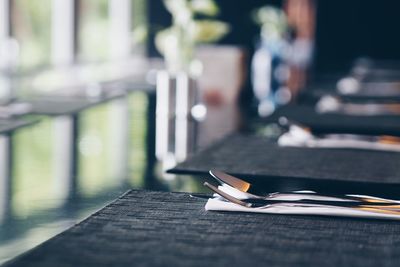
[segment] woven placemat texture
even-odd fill
[[[205,199],[191,198],[187,193],[174,193],[139,191],[131,191],[79,224],[5,265],[9,267],[30,266],[40,267],[119,266],[306,266],[352,266],[356,267],[381,266],[398,266],[400,259],[400,222],[388,221],[325,217],[316,217],[258,214],[210,212],[204,210]]]
[[[259,179],[280,178],[278,177],[353,182],[362,182],[388,184],[400,184],[400,152],[390,152],[342,149],[328,149],[285,147],[280,147],[275,143],[264,137],[240,135],[232,135],[197,154],[188,160],[176,166],[169,172],[178,173],[206,174],[211,169],[217,169],[241,176],[252,175],[260,176]]]
[[[282,116],[286,117],[292,120],[306,125],[312,128],[316,132],[324,133],[328,132],[335,133],[350,133],[376,135],[393,135],[400,136],[400,116],[392,115],[360,116],[354,116],[339,114],[328,113],[324,114],[318,114],[312,106],[300,106],[290,105],[277,109],[276,112],[266,121],[277,121]]]

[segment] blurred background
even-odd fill
[[[194,192],[204,190],[194,177],[169,175],[164,171],[230,133],[256,131],[259,120],[268,117],[277,107],[310,99],[317,88],[334,86],[343,77],[357,78],[374,63],[381,62],[385,66],[395,65],[400,56],[397,12],[400,8],[400,2],[393,0],[341,0],[333,1],[311,0],[255,0],[249,1],[204,0],[0,0],[0,260],[0,264],[48,239],[86,217],[131,188]]]

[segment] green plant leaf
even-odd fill
[[[219,14],[219,9],[215,1],[211,0],[191,0],[190,4],[191,8],[195,13],[213,17]]]
[[[224,22],[220,21],[212,20],[197,20],[194,25],[194,38],[196,42],[201,43],[206,43],[215,42],[219,40],[229,32],[230,28],[228,24]]]

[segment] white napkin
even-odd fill
[[[310,133],[296,126],[291,126],[289,131],[280,136],[277,143],[281,146],[308,147],[325,148],[345,148],[364,149],[386,151],[391,151],[400,152],[400,144],[393,144],[381,143],[373,138],[370,140],[358,138],[354,135],[337,134],[327,135],[324,137],[317,137]]]
[[[400,220],[400,215],[380,213],[364,210],[359,210],[351,208],[329,206],[331,207],[291,207],[281,203],[280,205],[274,204],[270,207],[249,208],[230,202],[225,201],[222,197],[215,195],[215,197],[208,200],[205,206],[206,211],[223,211],[246,212],[258,213],[277,214],[306,215],[319,215],[328,216],[351,217],[365,218],[382,219]],[[241,192],[234,188],[225,185],[223,186],[219,186],[219,189],[231,195],[240,199],[244,199],[247,198],[248,194]]]

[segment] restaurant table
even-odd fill
[[[71,115],[76,114],[91,107],[96,106],[109,101],[123,97],[126,95],[124,91],[113,93],[97,96],[99,97],[75,96],[67,96],[59,95],[61,96],[53,95],[40,95],[34,96],[30,98],[18,100],[17,103],[21,102],[29,104],[32,106],[30,113],[36,115],[58,116]]]
[[[197,174],[206,177],[209,170],[214,169],[224,171],[250,181],[259,183],[266,182],[272,190],[282,190],[282,185],[288,190],[301,190],[305,189],[322,190],[345,190],[345,193],[374,193],[378,191],[388,195],[398,196],[400,191],[400,152],[373,151],[357,149],[336,149],[289,147],[281,147],[273,140],[267,137],[250,135],[233,134],[221,140],[208,148],[196,154],[184,162],[179,164],[167,172],[179,174]]]
[[[278,108],[270,117],[263,120],[262,123],[264,124],[278,121],[280,117],[285,117],[291,120],[305,125],[311,128],[315,133],[349,133],[375,135],[393,135],[400,136],[400,115],[374,115],[376,116],[349,115],[334,113],[328,113],[320,114],[316,112],[314,107],[305,105],[289,105]]]
[[[38,119],[30,119],[16,118],[12,117],[7,119],[0,119],[0,222],[4,219],[11,209],[10,204],[10,195],[12,190],[11,185],[11,175],[13,163],[12,147],[13,133],[18,130],[25,127],[30,126],[38,122]]]
[[[282,266],[351,266],[355,267],[382,266],[398,266],[400,259],[400,222],[396,221],[308,216],[281,215],[207,211],[203,208],[207,200],[192,197],[187,193],[176,193],[132,190],[85,220],[26,253],[5,264],[6,267],[29,267],[106,266]]]
[[[119,164],[114,164],[111,171],[115,177],[122,178],[127,175],[127,171],[129,168],[129,122],[130,120],[128,95],[137,91],[145,92],[150,95],[155,92],[155,86],[147,83],[141,80],[127,78],[107,81],[92,85],[102,94],[92,97],[87,96],[84,88],[71,88],[70,92],[64,89],[56,91],[51,95],[34,97],[21,101],[32,105],[32,114],[50,116],[55,117],[55,141],[56,147],[55,155],[57,155],[56,164],[56,168],[60,172],[55,176],[60,177],[61,183],[71,188],[70,193],[75,192],[77,168],[77,141],[79,130],[79,118],[81,112],[98,105],[108,103],[110,107],[109,110],[112,124],[109,129],[113,138],[110,141],[113,148],[113,154],[109,156],[116,159]]]
[[[37,115],[51,116],[54,117],[54,144],[55,150],[54,154],[55,166],[55,178],[59,180],[58,185],[60,186],[59,190],[66,192],[66,196],[73,197],[76,191],[78,167],[78,146],[79,120],[82,111],[112,101],[116,101],[120,100],[124,102],[123,98],[126,98],[126,93],[123,89],[122,91],[111,91],[97,97],[71,96],[59,96],[55,95],[43,96],[36,96],[26,99],[17,100],[18,102],[29,103],[32,107],[30,114]],[[127,125],[126,120],[123,125]],[[126,115],[120,118],[126,118]]]
[[[384,104],[393,103],[400,103],[400,82],[394,83],[374,83],[370,82],[363,85],[363,89],[358,92],[354,93],[342,94],[336,89],[336,85],[332,86],[323,85],[319,86],[315,86],[307,87],[307,89],[300,92],[297,99],[299,103],[303,104],[314,105],[323,97],[328,95],[335,97],[345,103],[380,103]]]
[[[34,119],[30,119],[14,118],[10,118],[8,119],[0,119],[0,134],[2,135],[9,134],[21,128],[25,127],[30,126],[38,122],[40,120]]]

